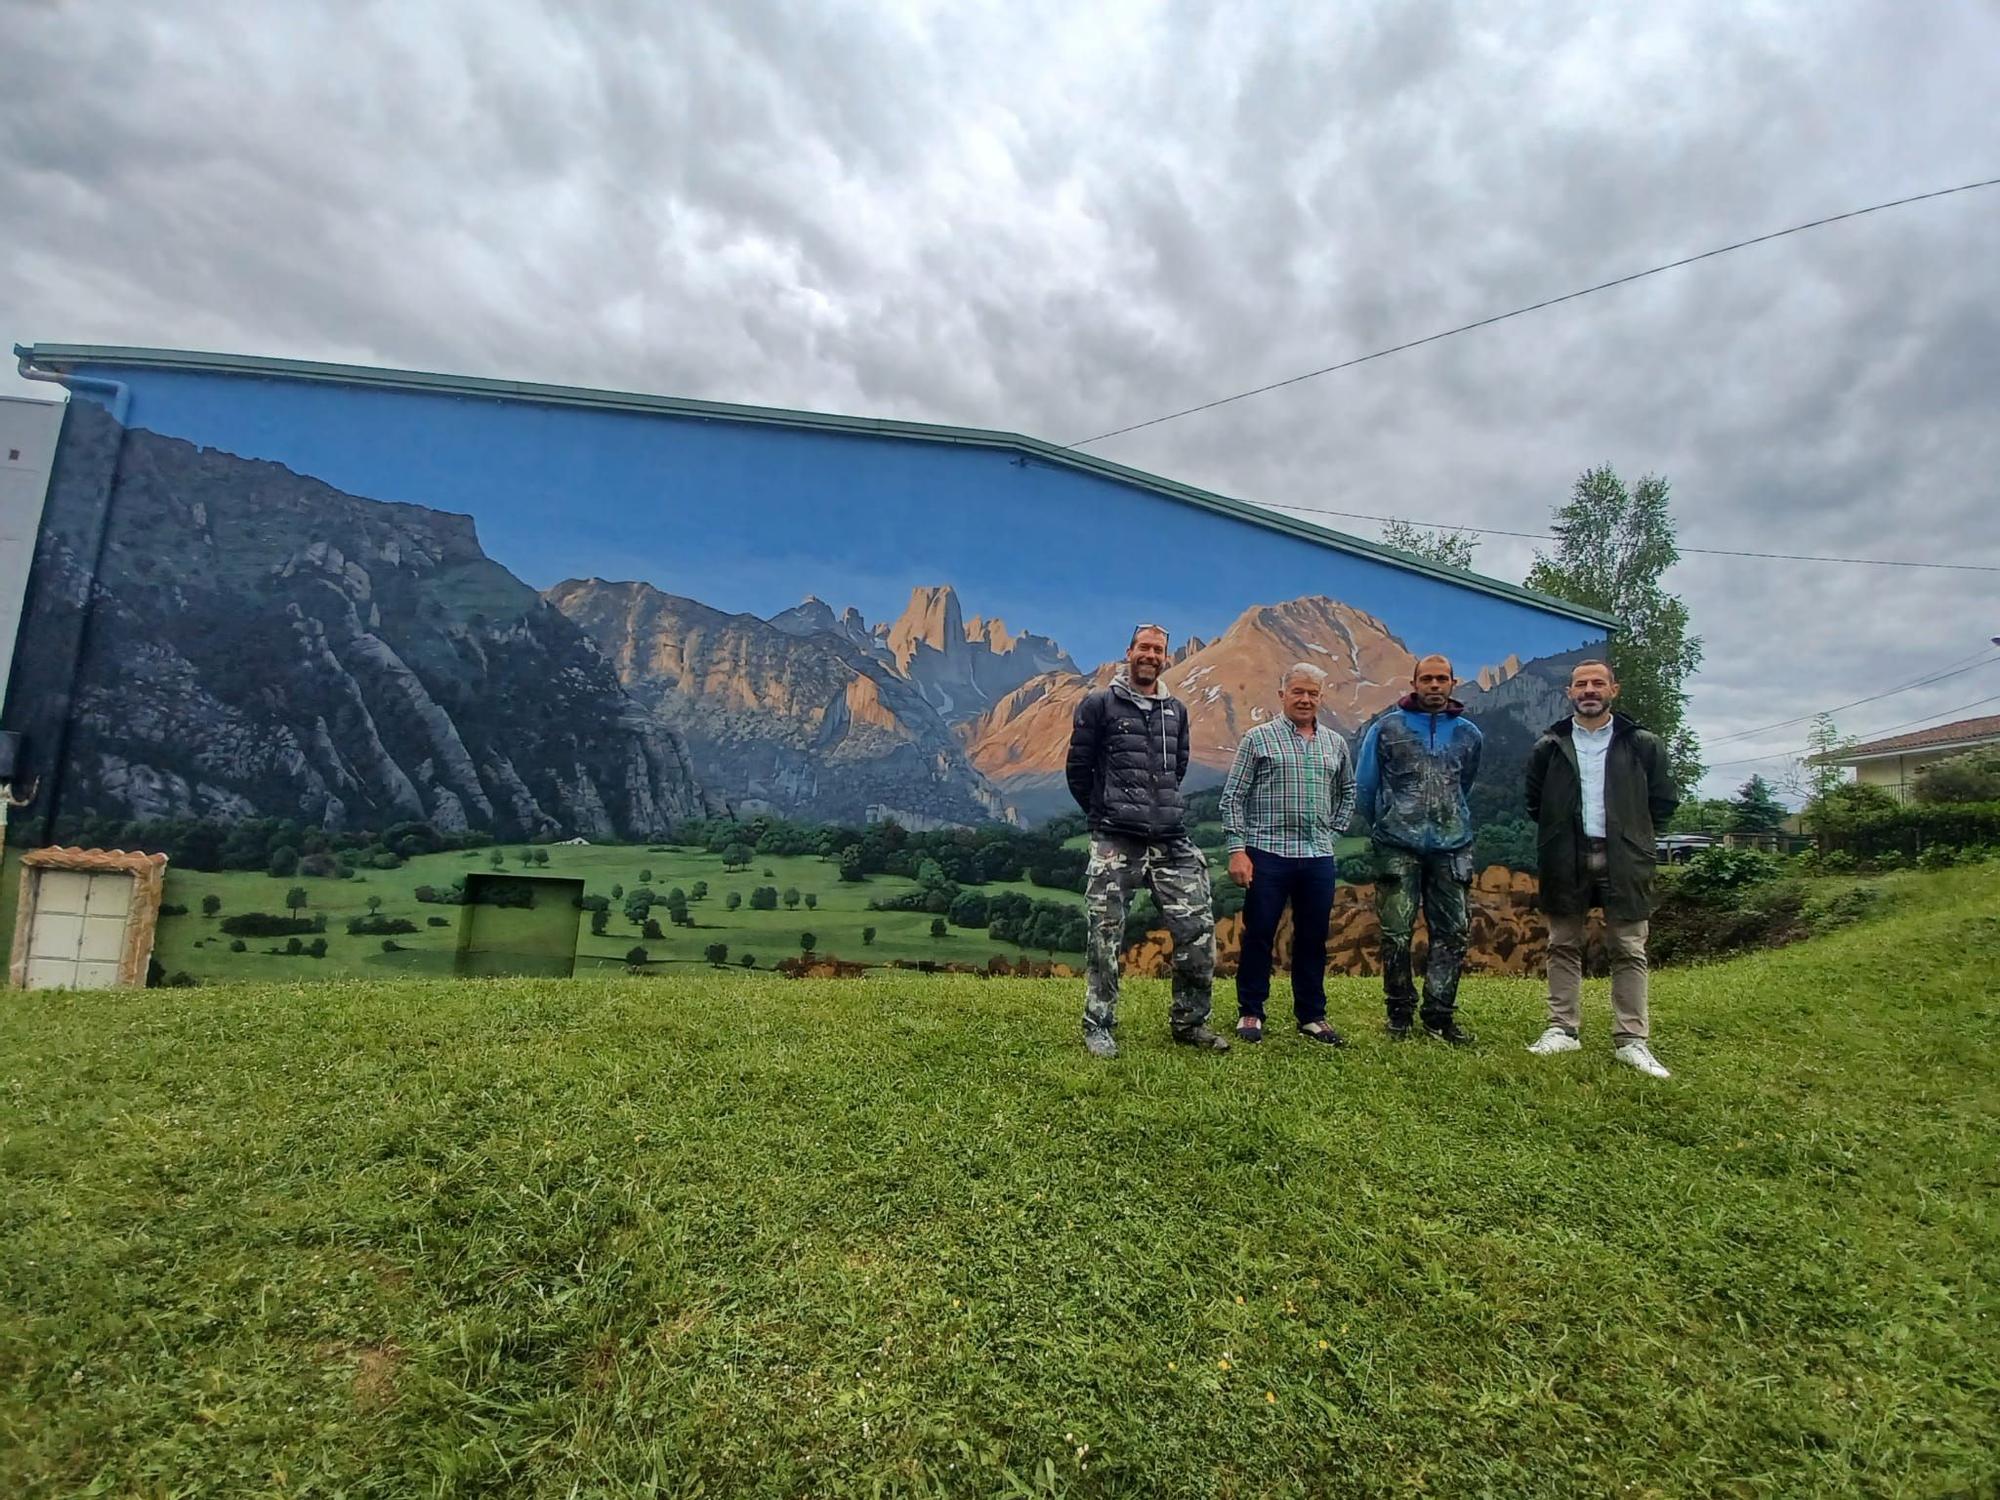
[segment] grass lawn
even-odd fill
[[[383,1495],[1993,1495],[2000,1478],[2000,866],[1901,879],[1883,913],[1811,944],[1656,979],[1656,1039],[1676,1079],[1656,1084],[1607,1061],[1602,983],[1591,985],[1584,1054],[1533,1060],[1538,985],[1471,980],[1463,1004],[1483,1043],[1471,1053],[1381,1039],[1368,982],[1336,981],[1332,1008],[1356,1042],[1333,1056],[1283,1037],[1218,1058],[1167,1046],[1162,984],[1130,985],[1119,1061],[1093,1063],[1077,1043],[1078,983],[942,980],[838,985],[687,975],[582,984],[413,980],[12,997],[0,1015],[0,1493]]]

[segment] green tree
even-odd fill
[[[1856,742],[1852,736],[1844,737],[1840,735],[1830,714],[1822,712],[1815,717],[1808,732],[1805,754],[1791,769],[1785,780],[1786,787],[1810,808],[1821,803],[1847,780],[1846,768],[1831,761],[1830,757]]]
[[[534,852],[534,864],[538,867],[546,867],[549,862],[549,855],[546,849],[537,848]]]
[[[690,899],[698,901],[706,898],[709,892],[708,883],[704,880],[695,880],[689,890]]]
[[[1787,810],[1760,775],[1753,775],[1740,789],[1732,805],[1733,813],[1730,831],[1736,833],[1759,834],[1777,832],[1788,815]]]
[[[861,934],[864,946],[872,946],[875,940],[877,929],[872,925],[863,927]]]
[[[492,851],[488,862],[491,868],[496,871],[504,869],[505,865],[505,857],[503,852],[497,848]]]
[[[706,946],[704,950],[704,957],[709,964],[718,968],[726,965],[728,957],[728,948],[725,943],[717,942]]]
[[[780,895],[775,887],[767,886],[760,886],[752,890],[749,900],[749,904],[752,910],[776,910]]]
[[[815,892],[806,892],[803,897],[804,904],[808,910],[816,910],[818,903],[818,898]]]
[[[815,951],[817,942],[816,934],[810,931],[805,931],[800,934],[800,948],[803,953],[811,953]]]
[[[755,957],[753,953],[749,952],[745,952],[740,955],[738,962],[742,968],[750,969],[755,967]]]
[[[1688,632],[1688,610],[1679,597],[1664,590],[1661,580],[1679,557],[1666,479],[1648,474],[1631,491],[1606,464],[1581,474],[1567,503],[1555,510],[1552,528],[1557,541],[1553,555],[1538,552],[1525,580],[1529,588],[1617,616],[1623,626],[1608,642],[1608,656],[1621,685],[1617,708],[1659,736],[1669,749],[1675,779],[1683,792],[1691,792],[1702,774],[1698,739],[1685,721],[1686,681],[1703,659],[1702,641]]]
[[[297,872],[300,856],[296,849],[287,845],[280,845],[270,851],[266,872],[273,878],[288,878]]]
[[[658,920],[649,917],[644,922],[642,936],[647,939],[653,941],[663,940],[664,932]]]
[[[646,884],[651,882],[654,877],[652,869],[646,868],[639,873],[638,879],[641,884]]]
[[[610,898],[613,900],[622,900],[625,893],[622,884],[614,883],[610,892]]]
[[[315,937],[306,947],[307,954],[314,959],[324,959],[328,946],[327,941],[324,937]]]
[[[1848,825],[1867,817],[1896,810],[1898,802],[1884,787],[1850,780],[1840,784],[1805,809],[1809,826],[1815,834]]]
[[[591,912],[590,931],[593,936],[603,936],[606,932],[609,914],[607,910],[601,909]]]
[[[838,877],[842,882],[857,883],[866,879],[863,867],[863,857],[859,845],[850,845],[841,852],[838,868]]]
[[[738,891],[732,890],[725,895],[725,909],[732,912],[737,910],[742,905],[742,896]]]
[[[1920,804],[1938,804],[2000,801],[2000,747],[1982,747],[1944,759],[1916,771],[1913,798]]]
[[[933,939],[939,939],[946,936],[947,925],[945,917],[939,916],[933,918],[930,924],[929,933]]]
[[[751,863],[753,856],[752,850],[746,845],[740,842],[731,842],[723,851],[722,857],[725,867],[734,869],[746,867]]]
[[[1403,520],[1392,520],[1382,524],[1381,539],[1385,545],[1443,565],[1463,570],[1471,570],[1479,540],[1470,533],[1453,529],[1425,530]]]
[[[782,897],[783,902],[787,909],[796,909],[801,899],[801,894],[796,887],[787,887],[784,891]]]
[[[221,901],[219,896],[215,894],[208,894],[203,897],[201,904],[202,913],[206,917],[215,917],[221,909]]]
[[[308,894],[303,886],[294,886],[288,889],[284,899],[284,903],[288,910],[296,912],[304,908],[308,903]]]
[[[1734,816],[1734,804],[1727,799],[1710,799],[1690,798],[1680,804],[1664,831],[1673,834],[1693,834],[1720,836],[1730,830]]]
[[[518,851],[518,858],[523,867],[528,867],[534,863],[536,850],[524,847]]]
[[[383,898],[378,895],[370,895],[366,900],[365,904],[368,912],[372,915],[378,913],[383,903]]]
[[[647,949],[642,946],[634,946],[626,952],[625,959],[627,965],[636,968],[650,962],[650,956]]]

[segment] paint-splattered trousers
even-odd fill
[[[1171,1029],[1178,1036],[1203,1025],[1210,1015],[1215,956],[1212,896],[1207,860],[1186,837],[1154,842],[1111,834],[1092,834],[1086,881],[1088,931],[1084,1033],[1109,1032],[1115,1027],[1125,920],[1132,892],[1142,884],[1149,888],[1173,943]]]
[[[1384,845],[1375,845],[1375,904],[1380,925],[1385,1004],[1391,1026],[1407,1027],[1419,1005],[1412,972],[1411,948],[1417,913],[1421,908],[1429,940],[1422,1006],[1423,1024],[1440,1028],[1452,1020],[1468,936],[1467,893],[1472,874],[1471,856],[1467,850],[1421,853]]]

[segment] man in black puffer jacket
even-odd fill
[[[1132,633],[1124,675],[1086,697],[1075,712],[1066,770],[1070,792],[1087,816],[1091,837],[1086,893],[1088,917],[1085,1047],[1096,1057],[1116,1057],[1115,1026],[1124,925],[1131,892],[1143,882],[1149,886],[1174,944],[1170,1029],[1176,1042],[1216,1051],[1228,1051],[1228,1041],[1208,1028],[1215,957],[1211,890],[1206,859],[1186,834],[1181,784],[1190,762],[1190,730],[1186,706],[1159,686],[1167,662],[1168,634],[1156,625],[1141,625]]]

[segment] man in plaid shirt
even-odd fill
[[[1336,880],[1335,846],[1355,807],[1355,768],[1339,732],[1317,721],[1326,672],[1302,661],[1288,668],[1279,687],[1283,716],[1255,727],[1243,737],[1220,798],[1232,879],[1246,888],[1243,939],[1238,971],[1239,1038],[1248,1043],[1261,1042],[1277,928],[1288,903],[1293,913],[1292,1002],[1299,1034],[1316,1043],[1339,1046],[1344,1039],[1325,1019],[1326,940]]]

